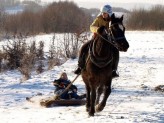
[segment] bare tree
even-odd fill
[[[25,53],[23,57],[20,62],[21,62],[21,64],[19,68],[18,69],[21,73],[23,76],[22,80],[21,78],[22,82],[29,79],[31,75],[31,72],[33,68],[34,64],[32,64],[33,60],[35,56],[35,54],[29,53]]]
[[[2,70],[2,66],[3,54],[1,50],[0,51],[0,73]]]
[[[29,5],[27,9],[21,13],[19,13],[12,15],[8,15],[6,20],[4,24],[4,30],[9,33],[17,34],[21,32],[23,34],[29,34],[33,35],[42,32],[51,33],[49,32],[70,33],[74,33],[82,31],[83,29],[88,30],[89,28],[89,23],[90,25],[92,19],[91,16],[92,15],[87,14],[74,3],[72,2],[64,1],[58,1],[60,2],[55,2],[51,4],[45,8],[39,7],[32,7],[35,6],[39,6],[34,2],[36,4],[30,3],[31,7]],[[30,9],[32,8],[39,8],[38,12],[37,10]]]
[[[73,33],[65,33],[64,35],[63,42],[64,48],[63,46],[63,51],[65,51],[65,54],[67,58],[71,58],[73,59],[77,57],[79,49],[80,49],[81,44],[87,40],[88,40],[87,33],[86,33],[82,31],[81,32]]]
[[[6,17],[6,14],[3,8],[0,8],[0,31],[1,33],[4,29],[4,25]]]
[[[62,49],[61,48],[56,46],[55,41],[55,33],[52,40],[52,41],[50,45],[49,51],[48,64],[48,68],[49,70],[53,68],[54,66],[62,64],[60,62],[60,59],[59,59],[61,56],[61,51]],[[59,44],[57,41],[57,40],[56,38],[56,43]]]
[[[36,53],[37,55],[36,51],[37,53],[36,45],[35,41],[34,41],[30,44],[31,45],[26,47],[26,51],[23,56],[21,60],[20,61],[20,67],[18,69],[22,74],[23,75],[22,82],[30,78],[31,74],[31,72],[33,69],[35,65],[36,61]]]
[[[44,68],[43,70],[44,64],[43,62],[44,58],[44,42],[42,41],[39,42],[39,47],[37,51],[37,58],[39,62],[38,63],[37,69],[36,70],[38,74],[43,72]]]
[[[128,17],[127,21],[127,25],[128,29],[137,30],[164,30],[164,14],[163,16],[164,10],[164,6],[159,5],[155,5],[155,6],[148,10],[142,9],[144,8],[140,9],[136,9],[132,11]]]

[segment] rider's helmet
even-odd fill
[[[103,13],[108,13],[108,14],[111,18],[112,12],[112,7],[109,5],[105,5],[101,7],[100,12]]]

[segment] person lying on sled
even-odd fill
[[[85,95],[83,95],[79,96],[77,93],[77,87],[75,85],[71,85],[71,86],[67,91],[63,93],[63,92],[65,89],[71,82],[68,78],[66,73],[64,71],[62,74],[61,72],[60,78],[56,80],[54,80],[53,84],[56,88],[54,92],[55,94],[59,95],[61,94],[60,98],[63,99],[72,99],[70,98],[80,99],[85,98]]]

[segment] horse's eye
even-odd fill
[[[109,23],[109,27],[111,27],[112,23],[111,25],[111,20]]]
[[[124,31],[124,26],[120,24],[118,25],[121,30]]]

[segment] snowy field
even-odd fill
[[[51,81],[59,77],[60,72],[66,71],[70,80],[74,79],[75,75],[73,71],[76,67],[77,63],[77,59],[73,60],[69,60],[64,64],[60,66],[56,66],[51,70],[38,75],[34,75],[27,81],[20,83],[21,74],[17,71],[8,71],[4,73],[0,73],[0,122],[3,123],[68,123],[109,123],[164,123],[164,93],[155,91],[154,89],[156,86],[164,84],[163,76],[164,74],[164,32],[144,31],[127,31],[126,34],[127,40],[129,41],[130,47],[127,52],[121,52],[119,66],[118,70],[120,75],[120,77],[116,79],[113,79],[112,86],[112,92],[108,99],[105,109],[101,112],[95,114],[95,117],[90,117],[89,118],[84,105],[80,106],[70,106],[66,107],[62,106],[58,107],[46,108],[39,106],[39,99],[44,97],[53,95],[54,88]],[[74,83],[78,88],[79,94],[85,93],[85,87],[83,82],[81,76]],[[45,96],[40,96],[34,97],[35,103],[27,102],[25,98],[37,95],[38,93],[42,93]],[[37,36],[36,40],[37,39],[50,38],[50,36]]]

